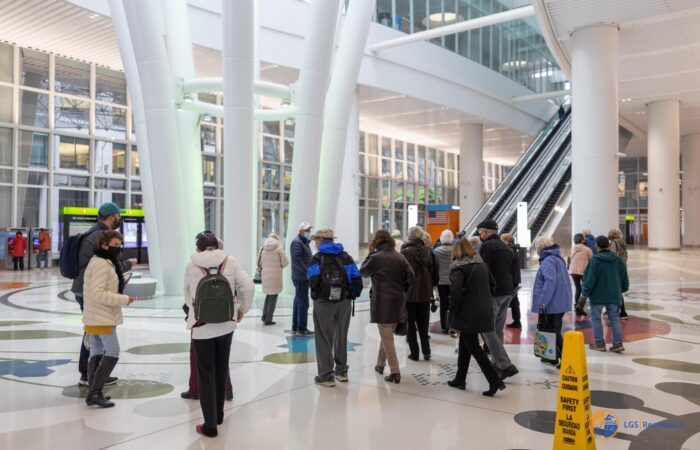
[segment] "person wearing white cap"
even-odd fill
[[[308,268],[313,256],[309,245],[311,236],[311,232],[312,226],[307,222],[302,222],[298,227],[298,234],[292,241],[290,245],[291,264],[292,272],[292,280],[295,287],[295,294],[293,305],[292,334],[295,336],[309,336],[315,334],[307,328],[308,319],[309,297],[309,280],[307,274]]]

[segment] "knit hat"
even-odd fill
[[[498,226],[496,221],[492,219],[486,219],[482,221],[482,222],[478,224],[477,228],[480,229],[484,229],[497,231],[498,230]]]

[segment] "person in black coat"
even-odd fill
[[[414,281],[414,273],[406,259],[399,253],[395,251],[395,242],[389,231],[381,229],[376,232],[369,246],[370,253],[361,265],[360,272],[363,277],[371,277],[372,286],[370,294],[370,323],[377,323],[381,340],[375,369],[377,373],[383,374],[387,359],[391,374],[384,379],[389,382],[399,383],[401,378],[398,361],[394,344],[394,332],[398,324],[406,322],[406,293]]]
[[[478,334],[493,331],[494,325],[492,302],[492,293],[495,288],[495,282],[488,269],[474,249],[468,240],[459,240],[454,247],[454,261],[451,267],[450,276],[450,310],[452,318],[451,328],[460,332],[459,343],[458,369],[454,379],[447,382],[449,386],[464,390],[466,386],[466,378],[471,357],[473,355],[489,383],[489,390],[482,392],[486,396],[492,396],[499,390],[505,389],[505,385],[500,378],[496,370],[479,344],[478,339]]]

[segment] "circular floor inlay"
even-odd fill
[[[312,363],[316,362],[315,353],[307,352],[283,352],[266,355],[263,359],[263,361],[269,362],[277,364],[295,364]]]
[[[112,399],[137,399],[161,396],[170,393],[174,388],[172,385],[155,381],[139,379],[120,379],[116,385],[112,386],[106,386],[103,393],[112,397]],[[80,387],[76,385],[71,385],[64,388],[62,394],[67,397],[78,398],[85,398],[87,394],[87,387]]]
[[[19,289],[28,287],[32,283],[24,282],[0,282],[0,290]]]
[[[27,325],[43,323],[43,322],[38,321],[22,320],[11,320],[9,321],[0,321],[0,326],[14,326]]]
[[[171,417],[183,415],[187,415],[191,412],[200,408],[200,401],[186,400],[179,398],[164,398],[162,399],[155,399],[138,404],[133,411],[137,415],[145,417],[153,417],[157,418],[162,417]]]
[[[663,369],[676,371],[690,373],[700,373],[700,364],[697,364],[683,361],[652,358],[636,358],[632,361],[638,364]]]
[[[184,353],[189,353],[190,349],[190,343],[171,343],[153,344],[133,347],[125,351],[128,353],[139,355],[157,355],[161,354]]]
[[[680,319],[676,317],[672,316],[665,315],[653,313],[649,315],[654,318],[659,320],[663,320],[670,323],[681,324],[685,323]]]
[[[655,388],[665,393],[682,397],[687,400],[700,406],[700,384],[687,383],[681,382],[667,382],[663,383],[655,384]]]
[[[540,410],[538,411],[527,411],[516,414],[514,418],[516,423],[525,428],[542,433],[553,434],[554,432],[556,417],[556,413],[553,411],[548,411]]]
[[[47,339],[71,337],[77,337],[81,335],[69,332],[54,330],[4,330],[0,332],[0,340],[14,340],[37,339]]]

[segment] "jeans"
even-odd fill
[[[507,312],[511,301],[512,295],[507,296],[493,296],[493,305],[494,319],[495,331],[502,344],[504,341],[504,330],[505,324],[507,317]]]
[[[43,259],[44,263],[44,267],[47,268],[49,267],[49,250],[41,250],[37,253],[36,258],[36,268],[39,269],[41,268],[41,262]]]
[[[430,341],[428,336],[430,312],[430,302],[426,301],[422,302],[407,302],[406,305],[408,325],[407,336],[411,356],[417,358],[419,354],[418,340],[416,336],[416,330],[420,339],[420,345],[423,355],[426,356],[431,354]]]
[[[273,317],[276,307],[278,297],[278,293],[274,295],[266,295],[266,296],[263,308],[262,317],[262,321],[266,323],[273,321]]]
[[[440,316],[441,330],[448,330],[447,319],[449,305],[450,285],[441,285],[441,284],[437,286],[440,302]]]
[[[307,330],[309,299],[309,280],[292,280],[295,287],[295,295],[293,303],[293,308],[292,331],[303,331]]]
[[[89,357],[91,358],[95,356],[107,356],[115,358],[119,358],[120,348],[116,332],[116,327],[112,327],[112,331],[110,334],[102,335],[89,335],[90,339],[90,344]]]
[[[333,379],[333,374],[340,375],[346,375],[348,370],[347,359],[347,339],[351,314],[352,303],[349,299],[335,302],[325,301],[318,301],[314,303],[313,316],[315,330],[315,343],[318,374],[323,380]]]
[[[488,381],[490,386],[495,385],[500,382],[498,374],[482,348],[479,344],[478,339],[478,335],[473,333],[460,333],[459,340],[458,369],[454,379],[459,384],[465,384],[470,361],[473,355],[484,375]]]
[[[617,304],[607,304],[605,305],[591,304],[590,311],[590,317],[596,345],[604,345],[605,343],[601,315],[604,307],[606,309],[613,337],[612,341],[613,345],[622,343],[622,330],[619,316],[620,310],[620,306]]]
[[[197,365],[198,387],[201,407],[204,419],[204,427],[207,432],[215,435],[217,431],[217,425],[222,423],[224,418],[224,405],[227,381],[229,374],[229,359],[233,332],[224,335],[208,339],[192,339],[191,344],[195,349],[195,356]]]
[[[88,362],[90,351],[84,346],[84,340],[81,340],[81,344],[79,360],[78,368],[80,373],[82,377],[87,378],[88,366]],[[75,298],[77,303],[79,304],[82,313],[84,306],[83,296],[75,294]]]
[[[578,302],[581,296],[581,289],[583,276],[581,275],[571,274],[571,278],[573,279],[575,287],[575,305],[578,305]]]

